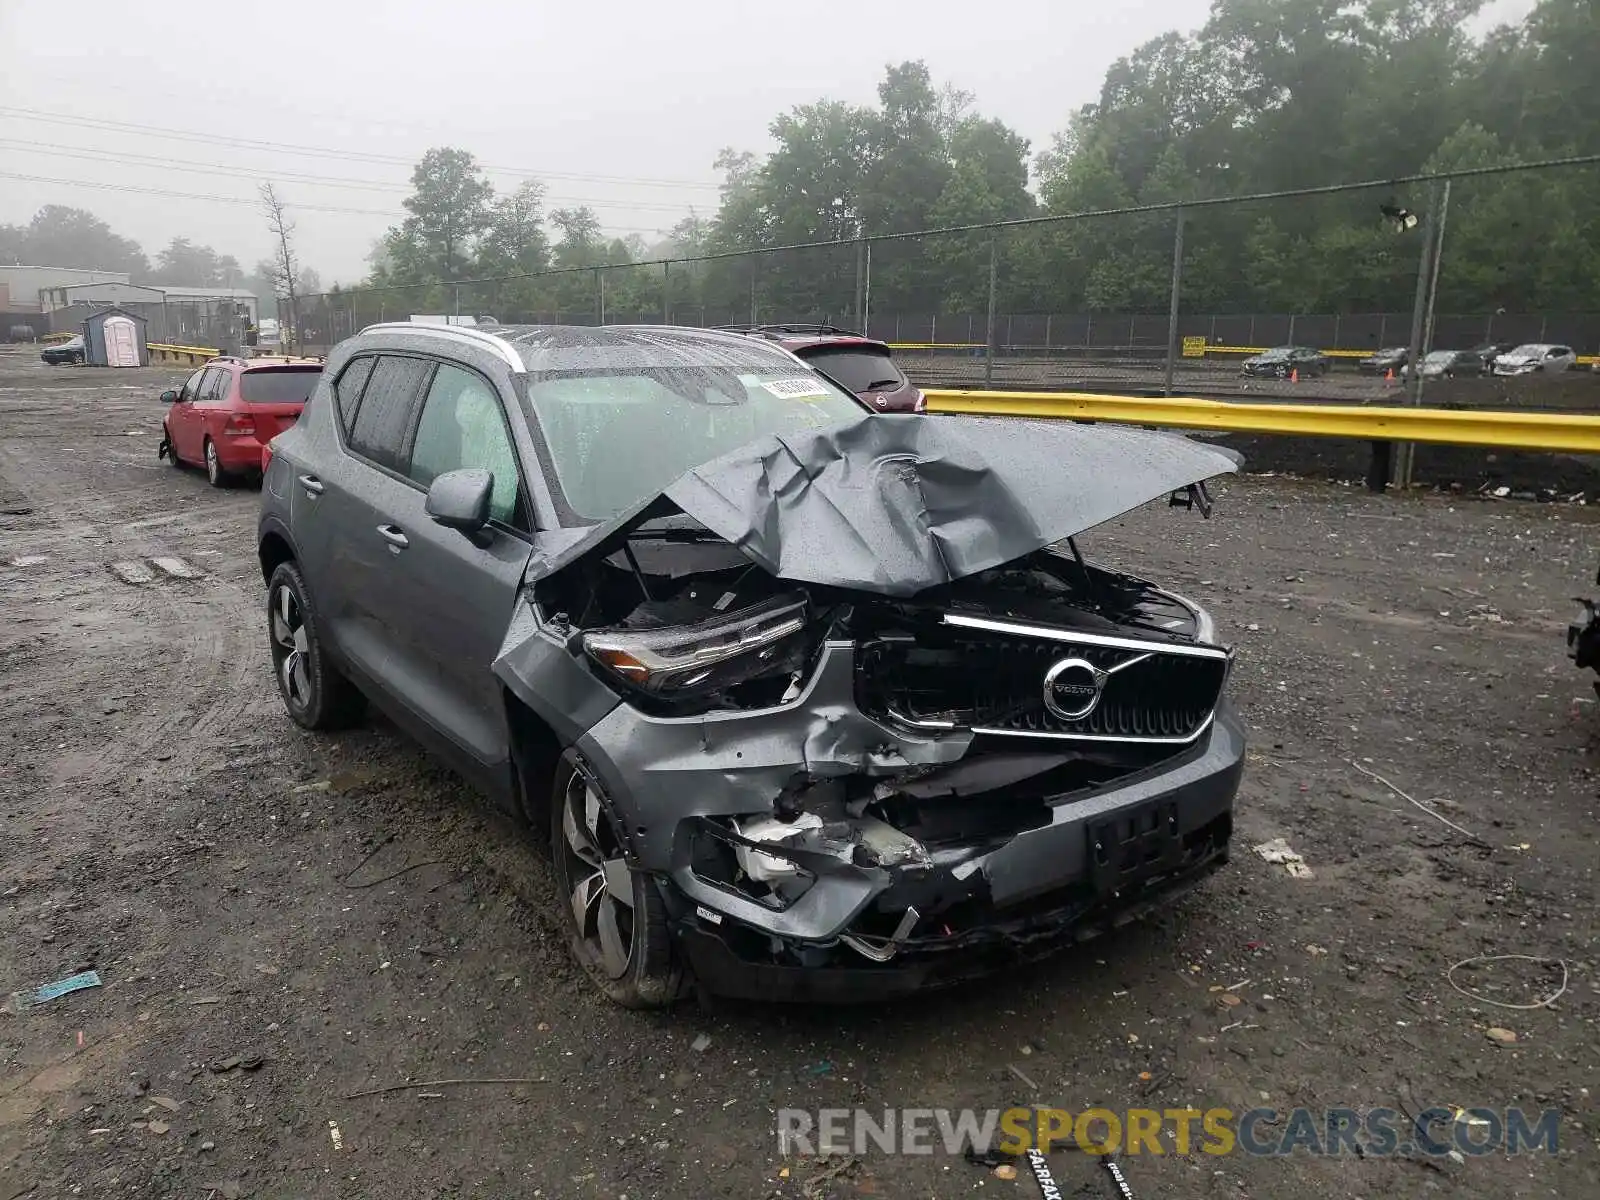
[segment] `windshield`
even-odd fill
[[[800,352],[801,357],[834,380],[855,393],[898,388],[906,381],[887,353],[867,347],[851,346],[819,348]]]
[[[1445,350],[1447,351],[1435,351],[1430,353],[1426,356],[1425,363],[1440,365],[1447,365],[1455,359],[1457,352]]]
[[[1292,348],[1274,348],[1264,352],[1258,357],[1262,360],[1280,360],[1289,358],[1294,352]]]
[[[1381,357],[1396,356],[1406,354],[1409,350],[1405,347],[1391,347],[1381,349],[1377,351],[1375,357]]]
[[[1523,344],[1510,351],[1509,354],[1515,356],[1540,357],[1545,353],[1547,347],[1541,344]]]
[[[785,368],[781,361],[761,361],[759,371],[741,371],[727,364],[657,368],[639,367],[553,372],[528,385],[527,392],[553,471],[552,485],[578,523],[600,522],[662,491],[686,471],[766,435],[796,432],[851,420],[864,415],[860,403],[818,375],[796,365]]]
[[[320,377],[321,367],[288,367],[282,368],[247,370],[240,375],[240,394],[243,402],[255,404],[278,404],[305,403]]]

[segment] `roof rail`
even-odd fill
[[[361,334],[377,331],[401,331],[462,339],[493,351],[517,374],[525,373],[525,367],[520,357],[505,339],[472,327],[411,322],[383,322],[367,326],[357,332]]]
[[[866,336],[857,331],[842,328],[825,323],[767,323],[718,325],[713,328],[729,332],[754,333],[786,333],[797,334],[836,335],[855,337]]]

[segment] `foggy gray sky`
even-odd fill
[[[824,97],[866,104],[889,62],[924,58],[937,81],[974,92],[979,112],[1005,121],[1041,149],[1077,106],[1094,99],[1109,64],[1156,34],[1203,24],[1209,0],[1007,0],[867,0],[842,6],[771,6],[727,0],[602,0],[598,3],[475,0],[454,20],[438,2],[279,1],[249,6],[190,0],[164,0],[157,6],[99,1],[0,0],[0,222],[24,222],[45,202],[91,209],[152,255],[178,234],[236,256],[247,269],[271,249],[254,198],[257,179],[273,178],[295,209],[301,257],[328,282],[359,280],[371,242],[399,218],[411,164],[431,145],[463,146],[492,166],[535,174],[546,182],[550,207],[589,203],[611,233],[656,236],[694,208],[705,217],[715,213],[717,177],[710,164],[722,146],[766,152],[768,124],[780,111]],[[152,132],[41,119],[14,110],[318,148],[312,153],[176,140]],[[1518,19],[1534,0],[1491,0],[1481,24]],[[243,203],[98,189],[83,182],[237,199]],[[490,173],[498,188],[514,187],[520,176],[499,169]],[[312,183],[293,174],[376,185]],[[108,161],[106,152],[157,161]],[[20,181],[17,174],[79,183]]]

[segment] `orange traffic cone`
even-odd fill
[[[1386,369],[1385,378],[1385,382],[1394,382],[1394,373],[1393,368]]]
[[[1291,372],[1291,383],[1298,383],[1298,368],[1293,368]]]

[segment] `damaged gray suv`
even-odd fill
[[[1084,559],[1074,536],[1154,499],[1209,509],[1204,480],[1237,468],[1228,454],[1181,437],[1075,423],[878,414],[780,347],[733,334],[674,328],[461,328],[379,324],[336,346],[298,425],[276,437],[263,488],[259,540],[273,668],[290,717],[315,730],[354,720],[369,700],[497,800],[526,817],[548,851],[575,957],[609,997],[633,1007],[669,1004],[695,983],[714,994],[793,999],[868,999],[944,984],[1043,954],[1170,899],[1226,860],[1245,739],[1223,691],[1232,660],[1201,608],[1151,583]]]

